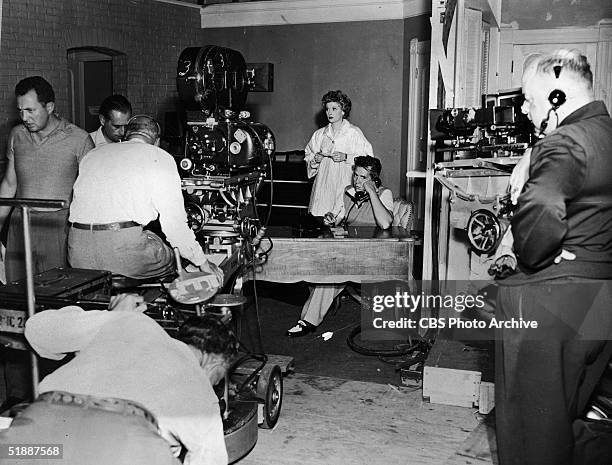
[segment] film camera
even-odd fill
[[[250,121],[250,114],[245,108],[248,91],[255,86],[255,75],[252,69],[247,74],[247,64],[240,53],[230,49],[210,45],[203,47],[191,47],[184,50],[179,57],[177,73],[177,87],[179,95],[187,111],[187,132],[184,157],[180,162],[180,167],[185,177],[202,177],[213,176],[230,177],[236,174],[257,170],[267,161],[274,151],[275,145],[274,137],[269,128],[262,124]]]
[[[182,157],[178,162],[189,225],[196,233],[206,252],[231,252],[236,244],[246,237],[254,238],[261,227],[256,216],[255,197],[266,174],[266,170],[275,150],[275,139],[271,130],[263,124],[251,121],[249,112],[245,108],[247,95],[250,90],[262,90],[262,81],[269,80],[263,87],[265,92],[271,89],[271,65],[248,66],[240,52],[217,46],[209,45],[202,47],[191,47],[183,50],[178,60],[177,73],[177,91],[186,111],[186,133]]]
[[[483,108],[454,108],[430,111],[431,131],[436,157],[436,178],[451,191],[451,223],[453,227],[466,230],[471,250],[478,254],[490,255],[494,253],[509,224],[514,208],[506,191],[508,180],[503,175],[509,174],[520,157],[536,140],[534,126],[522,112],[523,97],[519,88],[500,93],[483,96]]]
[[[535,142],[534,128],[532,122],[520,111],[523,100],[522,94],[518,90],[508,94],[499,94],[483,96],[483,108],[455,108],[440,110],[431,110],[430,114],[432,133],[431,137],[435,142],[436,153],[451,153],[450,157],[444,155],[436,158],[453,159],[503,157],[519,155]]]

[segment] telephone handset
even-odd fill
[[[369,199],[369,194],[365,191],[356,191],[354,195],[354,198],[355,202],[363,202]]]

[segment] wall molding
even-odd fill
[[[597,42],[601,40],[612,40],[612,19],[606,19],[600,21],[597,25],[581,27],[566,27],[547,29],[519,29],[513,25],[504,25],[501,29],[501,43],[511,43],[515,45],[526,44],[544,44],[548,43],[553,44],[568,42],[583,43]]]
[[[200,9],[201,7],[200,5],[183,1],[177,0],[153,0],[153,1],[161,3],[173,4],[174,5],[179,6],[196,9]]]
[[[500,61],[498,65],[498,81],[500,89],[515,87],[520,76],[516,77],[513,70],[516,65],[515,46],[527,45],[552,45],[561,47],[565,44],[581,44],[584,53],[588,56],[594,73],[593,77],[595,98],[603,100],[609,109],[612,105],[612,75],[609,71],[612,61],[612,20],[608,18],[600,20],[597,25],[584,27],[568,27],[548,29],[521,30],[511,25],[500,29],[500,49],[499,56],[513,57],[513,59]]]
[[[203,28],[237,27],[300,24],[387,20],[400,19],[425,15],[429,16],[431,11],[431,0],[271,0],[233,3],[215,4],[202,7],[201,12],[201,24]]]

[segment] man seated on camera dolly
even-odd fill
[[[234,335],[218,318],[208,315],[189,318],[180,328],[177,339],[173,339],[152,319],[142,313],[147,308],[141,296],[123,294],[112,298],[109,311],[99,310],[86,311],[76,306],[39,312],[26,322],[25,335],[32,348],[42,357],[59,360],[71,352],[77,352],[73,359],[41,380],[39,397],[14,419],[9,429],[0,434],[0,447],[7,453],[8,445],[27,444],[61,445],[62,458],[57,449],[45,450],[47,457],[64,465],[176,465],[182,446],[186,449],[184,463],[191,465],[226,465],[228,460],[218,398],[212,386],[222,380],[237,351],[237,341]],[[4,456],[2,464],[23,464],[29,452],[13,449],[14,457]]]
[[[125,142],[104,145],[91,150],[80,163],[78,176],[75,182],[69,218],[70,226],[68,241],[68,261],[72,267],[79,268],[107,270],[117,274],[139,279],[154,278],[171,274],[174,270],[174,256],[172,250],[158,235],[142,227],[158,218],[162,231],[171,245],[179,249],[180,255],[204,272],[209,272],[214,279],[222,280],[222,272],[213,264],[209,263],[193,232],[188,226],[182,193],[180,177],[173,157],[159,147],[160,128],[157,122],[149,116],[139,115],[131,118],[127,124]]]
[[[328,212],[324,217],[324,223],[329,226],[341,225],[364,226],[377,226],[382,229],[388,229],[393,223],[393,196],[391,190],[381,186],[380,174],[382,169],[380,160],[371,156],[360,156],[355,158],[352,179],[352,185],[347,187],[344,193],[342,210],[336,213]],[[285,334],[290,337],[298,337],[313,332],[322,321],[329,309],[334,299],[344,288],[345,284],[325,284],[313,286],[308,299],[302,308],[301,318],[294,327],[290,328]]]

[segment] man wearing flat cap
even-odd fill
[[[208,262],[187,221],[181,188],[181,182],[175,162],[171,155],[158,147],[160,131],[158,123],[150,116],[138,115],[131,118],[128,123],[124,142],[96,147],[84,157],[79,167],[79,174],[74,186],[69,218],[68,259],[71,267],[108,270],[114,273],[138,279],[153,278],[168,274],[174,269],[173,250],[158,235],[142,227],[157,218],[170,246],[178,248],[180,255],[205,272],[215,274],[220,281],[222,275],[220,270]]]

